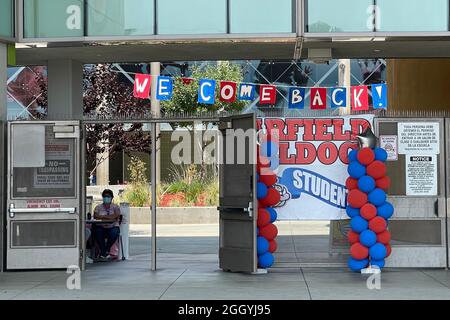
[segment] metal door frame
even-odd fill
[[[54,120],[15,120],[13,121],[7,121],[3,130],[5,139],[1,140],[6,142],[4,148],[7,161],[3,164],[7,175],[4,180],[6,191],[4,194],[5,197],[2,203],[4,215],[2,219],[3,223],[2,230],[4,234],[2,249],[4,249],[3,262],[3,269],[8,270],[7,254],[9,249],[9,245],[10,239],[7,238],[9,233],[8,228],[9,221],[8,220],[9,210],[7,205],[9,201],[13,202],[17,201],[22,202],[28,199],[33,199],[33,197],[25,197],[13,198],[12,191],[13,182],[12,169],[13,164],[12,155],[13,138],[11,133],[13,124],[25,125],[30,124],[34,125],[71,126],[77,127],[80,137],[60,137],[63,139],[74,139],[73,150],[73,157],[74,161],[73,170],[75,170],[73,177],[74,183],[75,197],[54,197],[58,199],[74,200],[74,204],[78,207],[78,212],[74,213],[78,215],[78,219],[41,219],[41,221],[72,220],[76,222],[78,230],[83,229],[81,222],[82,210],[80,206],[82,202],[80,193],[81,183],[80,177],[81,171],[81,156],[80,152],[81,140],[81,129],[80,131],[81,122],[77,120],[66,120],[62,121]],[[77,229],[74,234],[76,238],[75,241],[77,250],[79,258],[82,254],[80,243],[81,239]],[[43,198],[41,197],[34,197],[35,198]],[[66,134],[62,132],[61,135]]]
[[[257,240],[257,236],[256,232],[257,226],[258,202],[256,192],[257,174],[256,170],[257,156],[258,158],[257,149],[257,126],[256,122],[257,118],[255,113],[252,113],[253,120],[255,133],[255,142],[252,149],[252,158],[254,162],[253,175],[252,181],[254,189],[252,193],[252,207],[248,209],[249,214],[252,219],[253,229],[253,262],[252,273],[258,272]],[[249,117],[249,114],[240,114],[238,115],[221,117],[219,122],[226,121],[227,123],[236,119],[245,118]],[[218,154],[218,159],[222,160],[223,164],[226,162],[225,157]],[[222,152],[222,145],[218,142],[217,148],[218,152]],[[219,233],[219,250],[220,250],[222,238],[223,235]],[[219,230],[222,230],[222,220],[219,216]],[[219,175],[219,188],[222,183],[223,175]],[[226,139],[226,137],[222,136],[222,139]],[[220,262],[220,253],[219,255],[219,264]],[[221,215],[220,209],[218,214]],[[219,169],[219,173],[221,173],[221,169]],[[219,127],[219,131],[221,131]]]
[[[428,221],[441,221],[441,245],[431,245],[419,244],[415,246],[405,245],[396,245],[392,247],[393,251],[399,252],[403,255],[414,256],[422,256],[421,260],[421,265],[416,267],[448,267],[448,240],[446,235],[447,225],[447,208],[446,201],[448,177],[446,178],[441,178],[438,185],[437,208],[435,208],[437,215],[436,217],[395,217],[395,211],[392,220],[399,221],[419,220]],[[403,116],[400,114],[397,116],[376,116],[374,119],[374,126],[376,135],[379,136],[379,122],[395,123],[404,122],[438,122],[440,126],[439,130],[440,134],[439,142],[440,146],[440,153],[436,156],[439,160],[438,175],[442,177],[442,174],[446,174],[446,144],[448,144],[450,139],[446,139],[446,123],[444,118],[434,116],[427,118],[425,115],[421,118],[415,117],[413,113],[411,116]],[[408,198],[413,199],[427,199],[432,197],[424,196],[403,196],[387,196],[394,204],[394,209],[396,201]],[[423,250],[428,250],[430,256],[436,257],[445,253],[445,256],[438,258],[439,263],[428,263],[429,258],[423,257]],[[390,259],[386,259],[386,267],[407,267],[411,268],[415,266],[398,265]],[[440,261],[443,257],[445,261]]]
[[[86,137],[86,125],[93,124],[124,124],[129,123],[150,124],[150,129],[151,141],[155,141],[156,131],[157,124],[166,123],[189,122],[193,123],[196,121],[213,123],[214,122],[219,123],[223,117],[230,116],[235,116],[242,113],[228,113],[224,112],[223,115],[217,112],[201,112],[193,114],[187,113],[175,114],[168,114],[165,116],[158,117],[149,112],[139,117],[135,117],[125,114],[116,116],[112,118],[102,117],[97,117],[97,115],[89,115],[80,121],[82,135],[80,140],[81,152],[83,156],[81,160],[81,172],[83,184],[81,186],[81,207],[83,211],[83,222],[85,218],[84,215],[86,196],[86,180],[85,176],[86,164],[85,162],[86,158],[85,141]],[[152,149],[150,162],[151,164],[151,190],[152,198],[151,213],[156,213],[151,215],[151,240],[152,246],[150,271],[157,271],[157,216],[156,197],[156,191],[157,187],[156,182],[156,144],[152,143]],[[82,245],[83,251],[82,261],[80,264],[83,271],[85,268],[85,252],[84,229],[80,228],[82,235],[79,237],[84,241]]]

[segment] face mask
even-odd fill
[[[112,200],[112,198],[110,197],[103,197],[103,203],[106,204],[111,204]]]

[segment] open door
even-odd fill
[[[19,121],[8,123],[8,169],[7,212],[6,225],[7,229],[6,252],[6,266],[8,270],[27,269],[60,269],[79,265],[81,251],[80,244],[80,181],[79,177],[80,167],[79,151],[80,127],[78,122],[52,122],[48,121],[38,122]]]
[[[256,272],[257,268],[256,237],[257,204],[255,191],[256,185],[256,118],[254,114],[245,114],[221,119],[219,127],[222,137],[219,148],[220,160],[220,198],[219,202],[220,220],[219,260],[220,268],[225,271],[240,272]]]

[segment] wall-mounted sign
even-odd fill
[[[440,143],[439,134],[440,130],[438,122],[398,122],[398,154],[415,155],[435,155],[440,153]]]
[[[386,150],[386,151],[388,155],[387,161],[397,161],[398,159],[398,136],[394,135],[380,135],[379,140],[380,138],[380,147]]]
[[[437,156],[435,155],[420,156],[412,155],[406,155],[406,196],[437,196]]]

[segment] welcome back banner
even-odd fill
[[[363,115],[361,116],[350,116],[314,118],[264,118],[258,119],[258,128],[265,130],[277,130],[279,138],[278,156],[280,164],[276,171],[278,181],[275,187],[280,191],[282,199],[277,209],[279,220],[331,220],[348,219],[345,210],[348,190],[344,187],[347,178],[348,154],[352,149],[357,148],[356,135],[362,132],[368,127],[373,125],[373,115]]]

